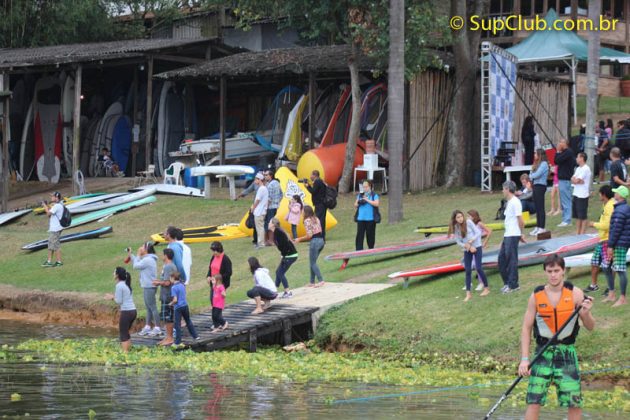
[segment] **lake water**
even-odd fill
[[[494,403],[506,387],[469,389],[433,392],[429,389],[353,383],[276,383],[264,378],[256,379],[225,375],[200,375],[188,372],[167,371],[127,368],[107,368],[99,366],[72,366],[50,365],[35,362],[0,364],[0,418],[28,415],[32,418],[55,419],[87,418],[89,410],[96,412],[97,418],[164,419],[266,419],[274,418],[313,419],[364,419],[379,418],[416,419],[482,419],[489,407],[480,405],[468,396],[470,392],[477,392]],[[30,338],[62,338],[103,336],[103,331],[97,329],[57,326],[48,327],[16,322],[0,321],[0,344],[15,343]],[[509,399],[498,409],[495,419],[520,419],[523,415],[523,408],[513,408]],[[554,410],[546,409],[541,417],[547,419],[566,419],[566,410]],[[602,419],[621,419],[625,417],[611,413],[587,413],[583,418]],[[378,396],[411,392],[420,393],[412,396],[370,399]],[[10,402],[11,393],[21,393],[21,401]],[[116,331],[107,331],[107,335],[116,336]],[[343,404],[333,400],[347,400]]]

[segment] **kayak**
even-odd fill
[[[542,263],[547,256],[554,254],[564,257],[581,254],[587,251],[594,249],[599,241],[598,235],[573,235],[520,244],[518,266],[527,266]],[[463,271],[464,267],[460,260],[456,260],[448,262],[442,263],[407,271],[401,271],[390,274],[389,278],[407,278],[419,276],[442,274]],[[484,253],[482,261],[484,268],[496,268],[498,264],[499,249]]]
[[[97,238],[102,235],[107,233],[111,233],[113,230],[111,226],[108,226],[97,229],[65,235],[60,237],[60,242],[64,243],[67,242],[86,239]],[[39,241],[38,241],[27,244],[21,247],[22,250],[35,251],[47,248],[48,240],[44,239]]]
[[[350,259],[385,255],[390,254],[394,254],[418,252],[452,245],[457,242],[454,237],[449,237],[445,235],[435,237],[406,244],[393,245],[385,247],[356,251],[336,253],[325,257],[325,259],[330,261],[339,260],[343,260],[340,270],[345,269]]]
[[[229,225],[217,225],[183,229],[182,230],[184,235],[183,239],[184,243],[203,243],[241,238],[249,236],[243,232],[236,224],[231,224]],[[167,242],[162,233],[157,233],[150,236],[155,243]]]

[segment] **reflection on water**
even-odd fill
[[[325,418],[352,419],[391,418],[427,419],[482,418],[489,407],[480,405],[468,396],[471,390],[452,391],[343,404],[330,404],[334,400],[347,399],[419,391],[419,388],[352,383],[313,383],[299,384],[212,374],[197,375],[193,373],[114,367],[45,365],[37,363],[0,364],[0,416],[22,416],[29,412],[31,418],[57,419],[86,418],[90,410],[97,412],[97,418],[214,419]],[[523,414],[522,409],[511,407],[512,400],[507,400],[494,418],[499,419],[521,419]],[[10,328],[31,339],[40,328],[14,325]],[[482,389],[473,390],[494,402],[504,389]],[[541,418],[562,419],[566,417],[566,410],[546,410]],[[619,415],[605,413],[585,416],[591,418],[622,419]],[[76,336],[85,331],[63,329],[56,332],[62,336]],[[8,327],[0,322],[0,341],[6,342]],[[16,402],[9,401],[12,393],[21,393],[21,400]]]

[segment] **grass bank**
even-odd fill
[[[331,349],[355,348],[399,358],[415,357],[419,360],[435,354],[491,356],[494,360],[512,366],[519,356],[518,343],[521,322],[530,290],[545,281],[541,266],[520,269],[522,291],[504,297],[498,291],[501,281],[497,271],[488,271],[492,294],[485,298],[475,297],[470,303],[462,303],[464,274],[414,280],[408,290],[398,287],[353,301],[326,314],[321,321],[316,337],[317,343]],[[38,266],[45,257],[43,252],[25,253],[19,249],[22,244],[45,237],[47,222],[44,216],[28,215],[16,223],[0,228],[5,247],[0,259],[3,270],[0,282],[24,289],[38,289],[53,292],[65,291],[103,294],[113,289],[112,270],[123,262],[125,247],[138,245],[170,224],[186,227],[238,222],[249,206],[251,201],[208,200],[160,196],[156,203],[114,216],[104,223],[114,227],[114,233],[106,238],[63,244],[64,267],[44,270]],[[465,210],[476,208],[486,220],[492,219],[498,207],[501,194],[482,194],[475,188],[439,190],[404,196],[405,222],[391,226],[384,223],[377,227],[377,246],[411,242],[421,237],[412,231],[417,225],[445,224],[454,208]],[[579,340],[579,353],[586,363],[615,366],[630,360],[630,340],[624,327],[630,313],[630,306],[613,309],[596,300],[594,311],[598,326],[593,333],[582,331]],[[390,258],[374,258],[352,261],[346,270],[338,272],[339,262],[319,261],[326,281],[385,282],[389,273],[462,257],[456,246],[438,250]],[[247,257],[255,255],[273,271],[280,259],[275,247],[256,251],[247,238],[224,242],[225,250],[234,263],[234,275],[228,297],[228,304],[245,299],[245,291],[252,286],[246,262]],[[355,225],[352,221],[352,197],[340,197],[338,206],[333,212],[340,224],[327,235],[327,243],[322,255],[354,249]],[[210,255],[208,244],[193,244],[193,275],[189,298],[193,311],[206,310],[208,303],[205,276]],[[308,244],[298,244],[300,256],[287,275],[293,288],[308,283]],[[575,269],[568,278],[583,288],[589,281],[589,269]],[[547,219],[554,236],[573,233],[573,228],[555,228],[561,219],[557,216]],[[592,199],[589,215],[592,220],[599,216],[601,206]],[[493,233],[489,248],[497,248],[503,232]],[[387,220],[387,196],[382,199],[383,221]],[[141,314],[143,310],[140,295],[133,292]],[[137,274],[133,281],[137,288]]]

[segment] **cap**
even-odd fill
[[[60,199],[62,198],[62,197],[61,193],[57,191],[53,192],[52,191],[51,196],[57,197],[55,198]]]
[[[630,194],[630,192],[626,186],[620,186],[617,188],[612,189],[612,192],[618,194],[625,199],[627,199]]]
[[[258,172],[255,177],[256,178],[260,180],[264,180],[264,175],[260,172]]]

